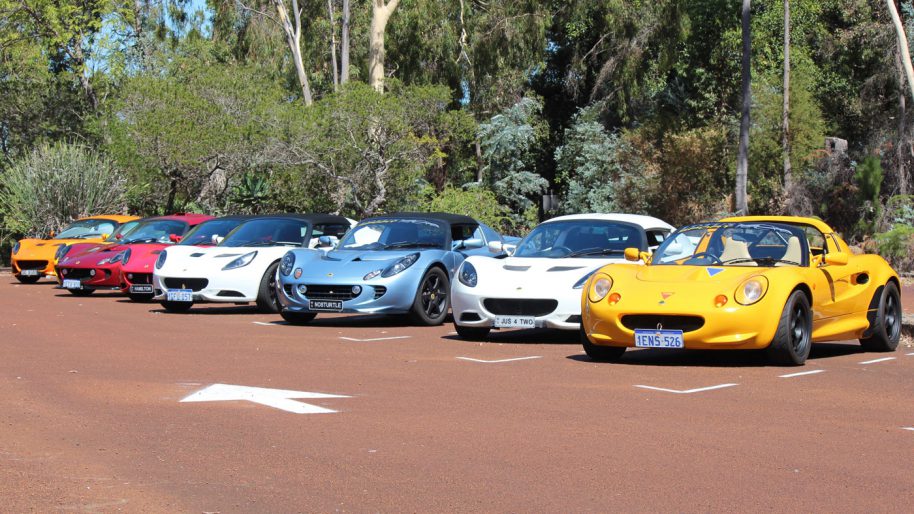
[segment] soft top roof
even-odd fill
[[[397,218],[414,219],[430,219],[443,222],[449,225],[479,225],[478,221],[471,217],[463,215],[440,212],[397,212],[376,216],[368,219],[393,219]]]

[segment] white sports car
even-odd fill
[[[452,308],[455,327],[460,336],[469,339],[484,339],[493,328],[552,328],[577,331],[580,325],[582,288],[589,276],[604,265],[612,263],[632,263],[624,259],[624,249],[634,247],[645,252],[653,251],[674,228],[662,220],[647,216],[623,214],[581,214],[557,217],[540,224],[514,248],[504,244],[505,256],[496,258],[475,256],[467,258],[461,266],[452,285]]]
[[[328,251],[356,222],[341,216],[321,214],[282,214],[253,217],[238,226],[223,238],[217,238],[218,245],[206,248],[179,245],[168,248],[159,255],[153,275],[154,299],[161,302],[165,309],[172,312],[188,311],[196,302],[217,302],[241,304],[255,302],[260,312],[275,313],[279,308],[276,293],[276,271],[283,256],[290,248],[309,248],[313,251]]]

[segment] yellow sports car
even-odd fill
[[[58,234],[51,233],[50,239],[22,239],[13,246],[11,259],[12,271],[17,279],[23,283],[34,283],[44,276],[56,276],[54,268],[57,259],[55,255],[61,247],[77,243],[101,242],[115,231],[121,224],[138,218],[134,216],[114,215],[99,215],[79,219],[67,227]]]
[[[824,222],[811,218],[762,216],[726,218],[720,221],[683,227],[666,239],[652,256],[634,249],[625,250],[627,260],[645,260],[646,266],[618,264],[601,267],[589,280],[582,295],[581,341],[588,356],[598,361],[619,360],[627,347],[713,349],[766,349],[774,363],[800,366],[808,357],[812,342],[858,339],[865,349],[873,351],[894,351],[899,341],[902,318],[899,275],[878,255],[852,255],[846,243]]]

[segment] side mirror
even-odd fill
[[[843,252],[837,252],[835,253],[829,253],[825,254],[824,260],[826,264],[831,265],[837,265],[839,266],[848,264],[848,255]]]
[[[487,246],[489,252],[495,254],[501,254],[504,250],[504,244],[500,241],[490,241]]]
[[[111,235],[110,234],[104,233],[101,235],[101,239],[104,240],[109,239],[107,238]]]
[[[174,243],[178,243],[182,240],[182,236],[180,236],[176,234],[170,234],[169,236],[169,240]]]
[[[473,238],[471,239],[467,239],[460,242],[458,246],[459,249],[476,249],[481,248],[485,246],[482,240],[477,238]]]
[[[323,235],[319,237],[317,243],[316,248],[331,248],[335,246],[338,241],[338,239],[332,236]]]
[[[116,240],[121,240],[123,238],[123,234],[122,233],[118,233],[115,237]]]
[[[624,250],[624,256],[626,260],[631,261],[637,261],[641,259],[641,253],[639,249],[634,247],[629,247]]]
[[[503,244],[503,251],[509,256],[513,255],[517,249],[517,245],[515,244]]]
[[[218,234],[212,234],[211,238],[211,242],[213,245],[217,245],[222,239]]]
[[[49,238],[54,238],[56,236],[56,232],[54,230],[50,230],[49,233]]]

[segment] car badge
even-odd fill
[[[149,267],[149,266],[147,263],[145,266],[144,264],[144,269],[148,269]]]
[[[706,270],[711,278],[712,277],[724,271],[724,269],[720,268],[710,268],[706,268]]]
[[[333,277],[333,273],[327,273],[327,277]]]
[[[519,291],[523,289],[522,287],[518,287],[515,289]]]
[[[76,265],[80,264],[81,261],[76,261],[75,264],[78,264]]]
[[[658,303],[658,304],[663,305],[665,305],[668,298],[674,294],[671,292],[662,292],[660,293],[662,298]]]

